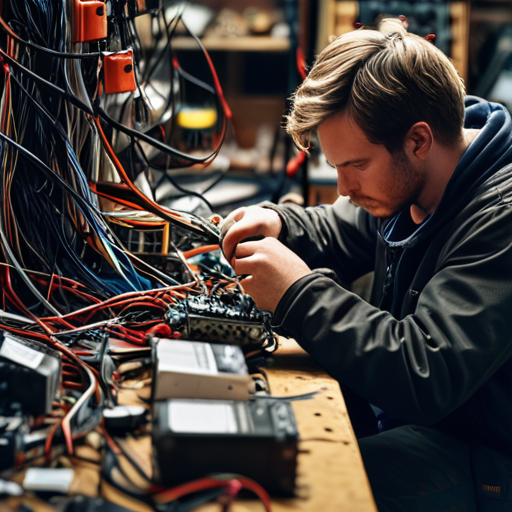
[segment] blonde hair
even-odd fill
[[[391,153],[402,149],[404,136],[412,125],[422,120],[429,124],[437,141],[448,146],[456,143],[461,139],[464,116],[464,87],[463,82],[449,59],[430,42],[413,34],[407,33],[401,21],[397,19],[383,19],[378,30],[356,30],[338,37],[321,52],[307,77],[292,97],[293,107],[286,119],[286,129],[300,149],[307,149],[314,133],[319,125],[330,116],[342,112],[348,112],[363,131],[371,142],[384,145]]]

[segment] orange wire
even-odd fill
[[[169,217],[177,219],[191,226],[191,222],[177,213],[170,210],[156,203],[143,194],[132,182],[118,159],[105,134],[101,126],[100,118],[92,118],[92,120],[96,126],[103,144],[116,169],[124,183],[141,199],[143,203],[151,207],[161,213],[165,218],[169,218]]]
[[[188,259],[194,256],[208,252],[209,252],[221,249],[219,245],[204,245],[206,246],[202,246],[183,252],[184,259]]]

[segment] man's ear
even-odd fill
[[[419,122],[410,127],[404,139],[404,149],[410,158],[416,158],[422,160],[422,161],[426,159],[432,150],[434,142],[434,137],[430,126],[425,122]]]

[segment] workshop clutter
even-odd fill
[[[172,16],[159,0],[66,1],[52,0],[4,0],[0,14],[2,75],[1,79],[0,158],[1,167],[0,256],[0,467],[3,479],[17,479],[29,467],[23,485],[4,485],[4,495],[21,495],[24,491],[67,494],[75,469],[85,460],[98,466],[100,482],[155,509],[176,500],[198,504],[218,499],[233,500],[242,488],[257,494],[269,511],[269,496],[262,485],[275,492],[293,494],[298,436],[293,413],[287,401],[272,399],[262,366],[278,344],[267,313],[257,309],[219,249],[221,219],[202,194],[174,182],[171,170],[208,166],[219,154],[232,117],[211,59],[199,39],[182,23],[183,8]],[[209,214],[205,216],[161,205],[155,193],[164,182],[172,182],[182,196],[194,196]],[[185,30],[197,45],[207,76],[196,77],[172,46],[177,31]],[[153,431],[153,453],[141,454],[154,461],[153,473],[138,463],[137,442]],[[249,31],[266,33],[275,22],[252,10],[243,16]],[[205,477],[211,473],[248,473],[244,476]],[[151,28],[139,37],[139,26]],[[204,457],[189,456],[200,448]],[[219,409],[226,422],[219,424]],[[79,506],[74,497],[68,507]],[[225,14],[215,21],[221,27]],[[176,477],[177,464],[184,470]]]

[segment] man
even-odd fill
[[[299,147],[305,148],[316,131],[327,160],[337,169],[340,199],[332,206],[303,209],[291,206],[246,207],[235,211],[226,219],[223,249],[238,274],[249,276],[241,282],[260,308],[273,312],[273,322],[283,333],[295,338],[349,393],[384,411],[389,425],[402,425],[360,440],[360,448],[379,510],[412,512],[512,510],[512,122],[505,108],[470,96],[464,100],[464,88],[450,61],[428,41],[407,33],[400,23],[390,32],[359,30],[340,37],[325,49],[296,93],[286,128]],[[345,285],[375,269],[371,304],[350,292]],[[265,237],[257,241],[245,241],[259,235]]]

